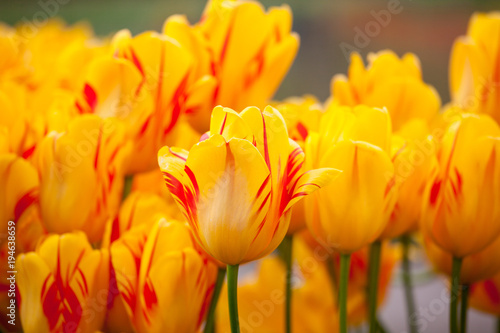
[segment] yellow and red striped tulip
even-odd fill
[[[500,13],[495,11],[490,13],[476,13],[471,17],[466,36],[459,37],[454,43],[450,59],[450,94],[454,105],[469,112],[487,114],[500,123],[500,96],[499,92],[500,78],[498,74],[500,67],[499,59],[500,55]]]
[[[287,128],[281,114],[275,109],[269,106],[262,111],[255,107],[248,107],[240,113],[219,106],[213,110],[210,128],[206,139],[193,146],[189,152],[181,149],[166,147],[162,148],[158,154],[158,160],[168,188],[176,200],[193,230],[199,243],[211,256],[225,264],[232,265],[243,263],[261,258],[275,250],[285,235],[289,225],[291,208],[299,200],[329,182],[337,171],[330,169],[312,170],[305,173],[301,171],[304,155],[301,148],[288,138]]]
[[[295,97],[289,98],[280,103],[277,103],[275,106],[282,115],[287,126],[289,137],[293,140],[298,143],[303,150],[309,131],[318,131],[323,110],[321,105],[314,96],[307,95],[303,97]],[[306,227],[304,202],[302,199],[294,206],[291,217],[289,229],[287,233],[290,235],[295,233]]]
[[[460,120],[450,125],[444,135],[436,157],[438,161],[425,191],[421,219],[421,227],[424,233],[441,248],[455,257],[460,258],[476,253],[484,249],[500,236],[500,129],[493,119],[485,115],[463,114]]]
[[[17,283],[20,295],[20,316],[24,332],[94,332],[102,327],[105,318],[107,306],[109,266],[109,255],[107,250],[93,250],[82,232],[49,236],[35,251],[20,255],[17,260]]]
[[[212,103],[210,108],[192,113],[193,118],[191,122],[195,128],[201,131],[206,131],[209,126],[210,114],[214,106],[223,105],[239,111],[251,104],[263,108],[275,92],[291,65],[297,52],[299,43],[298,35],[291,32],[292,16],[289,6],[271,7],[266,13],[262,5],[256,1],[224,0],[211,0],[207,4],[199,23],[193,27],[206,41],[211,57],[212,67],[207,74],[215,77],[217,86],[211,97]],[[203,58],[203,54],[199,51],[197,56]]]
[[[340,105],[354,106],[360,104],[381,108],[386,107],[391,117],[394,130],[398,130],[404,123],[413,118],[418,118],[429,121],[438,113],[440,106],[440,100],[439,96],[433,87],[423,82],[419,58],[410,52],[399,58],[394,52],[387,50],[376,53],[369,53],[368,58],[368,67],[364,66],[363,61],[358,53],[352,53],[348,72],[348,76],[342,75],[335,75],[332,80],[331,89],[332,103]]]
[[[491,278],[474,284],[470,287],[469,302],[470,306],[478,310],[498,316],[500,316],[500,274],[496,274],[495,276]]]
[[[435,155],[438,148],[438,144],[435,139],[430,136],[430,130],[426,122],[420,119],[413,119],[401,127],[401,128],[392,138],[392,159],[394,164],[395,174],[395,180],[398,194],[396,203],[387,225],[380,237],[384,239],[392,239],[417,230],[419,223],[424,192],[429,178],[436,163]]]
[[[393,164],[389,154],[391,135],[391,125],[389,116],[386,110],[362,106],[358,106],[354,108],[333,106],[322,117],[319,133],[310,133],[306,143],[306,169],[330,167],[343,171],[339,177],[328,186],[305,199],[306,222],[313,235],[324,243],[331,244],[341,253],[351,253],[378,239],[387,224],[395,203],[396,195]]]
[[[134,37],[127,31],[121,31],[115,35],[113,43],[115,53],[97,59],[90,65],[81,96],[76,101],[77,113],[94,113],[103,118],[114,117],[123,120],[126,126],[126,138],[132,145],[126,172],[130,174],[152,170],[154,166],[156,153],[161,146],[175,143],[177,122],[185,107],[184,103],[188,80],[194,59],[187,50],[172,38],[153,32],[146,32]]]
[[[500,236],[491,244],[479,252],[465,257],[462,263],[459,279],[461,284],[467,284],[467,285],[478,282],[482,280],[490,278],[500,271],[500,259],[498,255],[500,248]],[[424,241],[426,253],[434,268],[439,272],[446,274],[447,276],[451,276],[452,272],[452,255],[444,251],[438,246],[430,240],[428,236],[424,236]]]
[[[92,242],[100,241],[103,235],[106,221],[117,213],[121,200],[124,174],[123,169],[124,157],[127,148],[123,147],[124,141],[124,130],[121,123],[112,118],[104,120],[95,115],[86,115],[76,118],[70,122],[66,131],[62,133],[53,132],[46,136],[37,148],[34,156],[40,177],[40,202],[42,218],[47,230],[51,232],[62,233],[78,230],[84,231]]]
[[[217,274],[217,267],[204,253],[197,250],[197,246],[191,231],[188,225],[176,221],[168,222],[163,219],[155,224],[149,232],[145,232],[144,228],[136,228],[111,245],[112,264],[116,274],[117,283],[123,304],[134,328],[138,333],[145,332],[171,332],[186,333],[197,332],[204,320],[209,306]]]

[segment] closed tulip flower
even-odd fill
[[[141,229],[128,232],[111,246],[112,263],[116,274],[118,289],[128,315],[134,327],[137,332],[166,332],[193,333],[197,332],[204,320],[211,299],[217,273],[217,267],[212,261],[208,260],[205,254],[199,251],[191,231],[187,225],[179,222],[168,222],[164,219],[155,224],[149,232]]]
[[[207,4],[199,23],[193,28],[205,39],[209,52],[212,56],[212,68],[208,73],[216,79],[216,88],[211,97],[212,103],[210,108],[191,113],[191,123],[201,131],[207,131],[212,107],[218,105],[223,105],[239,111],[249,105],[254,105],[263,108],[275,92],[291,65],[298,50],[299,40],[298,35],[291,32],[292,22],[292,16],[289,6],[271,7],[267,12],[258,1],[222,0],[210,0]],[[198,58],[203,58],[203,54],[198,52]]]
[[[331,91],[332,103],[340,105],[354,106],[360,104],[381,108],[386,107],[391,117],[394,130],[398,130],[404,123],[413,118],[417,118],[429,121],[438,113],[440,106],[440,100],[439,96],[433,87],[423,82],[419,59],[416,55],[409,53],[400,58],[392,51],[386,50],[375,53],[369,53],[368,58],[368,66],[364,66],[363,61],[358,53],[352,53],[348,75],[337,75],[332,78]]]
[[[109,257],[107,250],[93,250],[83,233],[62,234],[49,236],[35,251],[20,255],[17,260],[17,282],[21,299],[20,314],[22,325],[25,332],[94,332],[102,327],[106,313],[106,307],[108,291]]]
[[[67,131],[59,134],[54,132],[46,136],[37,149],[35,159],[40,177],[40,204],[43,221],[48,231],[59,233],[81,230],[85,232],[91,242],[101,241],[107,219],[116,214],[121,201],[124,173],[123,169],[124,157],[127,148],[123,147],[124,143],[124,130],[120,123],[114,119],[103,120],[96,115],[86,115],[74,119],[68,126]]]
[[[352,109],[347,107],[332,107],[322,118],[319,133],[311,133],[306,143],[306,163],[309,168],[332,167],[343,172],[328,186],[306,199],[306,221],[313,235],[327,244],[333,244],[336,249],[343,253],[351,253],[362,248],[375,240],[380,236],[388,221],[396,199],[394,184],[394,168],[389,154],[391,126],[387,111],[363,106],[359,106]]]
[[[289,224],[291,207],[300,199],[329,182],[335,172],[331,169],[312,170],[306,173],[299,172],[304,156],[299,146],[288,138],[285,122],[277,110],[269,106],[263,112],[254,107],[249,107],[239,114],[228,108],[216,107],[213,112],[210,130],[208,138],[194,146],[189,152],[175,148],[164,147],[158,154],[159,164],[164,174],[166,185],[180,206],[193,229],[199,242],[206,251],[215,258],[228,265],[235,265],[258,259],[272,252],[279,244],[285,235]]]
[[[470,287],[470,294],[469,299],[471,307],[484,312],[498,316],[500,316],[500,274],[496,274],[494,277],[482,281],[475,284]]]
[[[498,92],[500,80],[497,74],[500,68],[500,64],[498,60],[500,53],[498,46],[498,41],[500,37],[500,13],[495,11],[490,13],[475,13],[470,20],[466,36],[459,37],[454,43],[450,60],[450,92],[453,104],[468,112],[488,114],[498,122],[500,122],[500,98]]]
[[[193,62],[192,56],[172,38],[153,32],[146,32],[134,37],[127,31],[121,31],[115,35],[113,42],[115,54],[98,58],[90,65],[81,95],[76,102],[77,113],[89,113],[96,114],[103,118],[115,117],[124,121],[126,130],[126,140],[132,143],[126,173],[131,174],[148,171],[154,167],[156,153],[161,146],[175,143],[177,122],[183,110],[187,83]]]
[[[500,164],[498,158],[500,154],[500,128],[490,117],[464,114],[460,120],[450,125],[445,134],[437,154],[438,162],[425,192],[424,197],[421,225],[424,232],[441,248],[456,258],[462,258],[481,251],[497,239],[500,233]]]

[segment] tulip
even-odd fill
[[[126,175],[152,170],[154,166],[156,152],[162,145],[175,143],[176,125],[183,110],[187,82],[193,62],[191,55],[173,39],[154,32],[146,32],[134,37],[127,31],[121,31],[115,35],[113,42],[115,56],[109,55],[95,59],[89,67],[85,82],[76,103],[77,112],[96,114],[103,118],[115,117],[124,121],[126,129],[126,139],[132,145],[128,159]]]
[[[17,260],[17,283],[21,299],[20,314],[22,325],[25,332],[94,332],[101,328],[105,317],[108,291],[109,257],[107,250],[93,250],[82,232],[69,234],[49,236],[35,251],[20,255]]]
[[[468,112],[488,114],[498,122],[500,122],[500,100],[498,91],[500,82],[497,74],[500,66],[498,60],[500,53],[498,46],[498,40],[500,36],[500,16],[498,12],[490,13],[476,13],[471,17],[466,36],[458,37],[453,46],[450,58],[450,93],[452,100],[452,104]]]
[[[341,254],[339,297],[340,311],[340,332],[347,332],[347,293],[348,275],[351,253],[373,242],[370,274],[373,278],[373,286],[377,285],[379,262],[381,243],[377,240],[387,224],[395,203],[396,195],[393,163],[390,158],[391,124],[389,116],[385,109],[378,109],[365,106],[358,106],[353,108],[331,105],[322,118],[319,133],[310,133],[306,143],[306,168],[331,167],[344,172],[329,186],[306,199],[306,222],[313,235],[323,243],[332,244]],[[375,329],[376,289],[370,287],[370,327]]]
[[[155,224],[149,232],[140,229],[129,232],[111,245],[111,255],[113,267],[116,273],[117,285],[127,313],[137,332],[173,332],[186,333],[197,332],[204,320],[212,294],[217,273],[217,266],[198,250],[193,236],[189,227],[181,222],[167,222],[163,219]]]
[[[421,225],[422,230],[429,239],[453,257],[451,280],[452,280],[452,294],[457,296],[462,261],[465,257],[476,254],[484,249],[498,238],[500,233],[500,164],[497,157],[500,153],[500,127],[488,116],[484,115],[462,114],[460,119],[449,126],[443,137],[440,148],[437,153],[437,163],[424,194],[424,199],[422,208]],[[450,306],[450,327],[452,332],[457,332],[458,328],[457,313],[457,297],[453,297]],[[466,320],[466,300],[463,308],[462,321]]]
[[[101,240],[104,230],[106,221],[117,213],[121,198],[123,183],[123,159],[127,148],[123,146],[124,131],[121,123],[113,119],[103,120],[94,115],[85,115],[75,119],[69,124],[66,132],[60,134],[53,132],[45,137],[37,149],[35,159],[40,178],[40,202],[42,218],[48,231],[59,233],[70,232],[74,230],[81,230],[85,232],[91,242],[97,242]]]
[[[205,63],[210,62],[212,67],[204,72],[216,79],[205,78],[211,83],[206,87],[215,89],[205,89],[197,95],[205,96],[214,91],[210,96],[211,103],[210,107],[192,109],[189,118],[192,125],[201,132],[208,130],[211,111],[214,106],[223,105],[239,111],[249,105],[253,105],[263,108],[275,92],[292,63],[298,50],[299,38],[295,33],[291,32],[292,16],[289,6],[271,7],[266,13],[262,5],[257,1],[209,0],[200,20],[194,27],[194,34],[203,39],[210,56],[207,59],[207,52],[202,48],[196,48],[196,57]],[[212,87],[213,82],[216,86]]]
[[[250,107],[238,113],[228,108],[216,107],[213,112],[208,138],[198,143],[188,152],[182,149],[165,147],[160,150],[158,157],[160,168],[164,174],[167,187],[174,197],[194,231],[197,240],[207,253],[228,266],[228,280],[231,287],[235,287],[238,264],[258,259],[274,251],[284,237],[289,225],[291,208],[298,201],[330,181],[336,172],[331,169],[312,170],[306,173],[300,171],[304,156],[299,146],[288,138],[285,122],[277,110],[269,106],[262,111],[255,107]],[[234,288],[230,293],[232,305],[236,306]],[[232,318],[237,320],[237,313],[232,312]]]
[[[480,251],[493,242],[498,236],[500,232],[500,165],[497,158],[500,153],[500,128],[490,117],[464,114],[460,120],[450,125],[443,137],[442,143],[437,153],[438,162],[425,191],[421,223],[424,232],[441,248],[457,258],[462,258]]]
[[[499,316],[500,316],[500,274],[496,274],[496,275],[490,278],[480,282],[473,284],[470,288],[470,305],[474,308],[481,311]]]
[[[0,154],[0,183],[4,186],[0,187],[0,219],[2,223],[0,231],[0,256],[2,260],[0,264],[1,269],[0,278],[0,302],[2,306],[0,310],[0,327],[5,331],[11,331],[13,326],[8,323],[11,319],[8,315],[10,311],[9,307],[12,294],[9,298],[10,281],[6,279],[10,276],[9,271],[13,270],[9,265],[9,260],[21,253],[34,250],[37,242],[44,237],[44,230],[41,221],[38,202],[38,176],[35,168],[25,160],[13,154]],[[16,327],[20,327],[20,323],[16,317]]]
[[[435,89],[423,82],[419,60],[417,56],[411,53],[406,54],[400,59],[393,51],[386,50],[376,53],[369,53],[368,58],[368,65],[365,69],[363,61],[358,53],[352,53],[347,77],[343,75],[334,75],[331,85],[332,104],[354,106],[360,104],[381,108],[386,107],[391,117],[393,129],[397,130],[410,119],[417,118],[429,121],[438,113],[440,106],[440,99]]]

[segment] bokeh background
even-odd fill
[[[285,2],[290,6],[294,15],[294,30],[301,36],[301,46],[296,60],[275,98],[280,99],[293,95],[313,94],[323,101],[330,95],[330,81],[333,74],[347,72],[348,60],[340,46],[353,45],[364,57],[370,52],[390,48],[400,55],[414,51],[421,59],[424,80],[437,88],[443,103],[449,102],[448,83],[448,60],[453,41],[458,36],[465,34],[470,16],[477,11],[500,10],[500,1],[425,0],[260,0],[266,7],[280,5]],[[32,19],[41,13],[60,17],[69,23],[84,21],[90,23],[98,36],[109,36],[120,29],[129,28],[134,34],[147,30],[160,30],[165,19],[170,15],[182,13],[193,23],[199,19],[205,5],[205,0],[120,0],[59,0],[67,4],[54,6],[55,0],[0,0],[0,21],[10,24]],[[445,332],[448,326],[448,304],[444,304],[440,297],[448,287],[444,280],[430,273],[429,268],[421,255],[416,251],[414,268],[417,287],[415,291],[419,318],[425,318],[426,325],[421,327],[426,332]],[[389,331],[403,333],[406,328],[406,310],[403,304],[403,290],[399,282],[399,275],[397,270],[381,315]],[[469,332],[494,332],[495,321],[490,317],[471,310],[469,324]],[[387,13],[391,6],[398,9],[388,17],[380,13]],[[383,24],[377,21],[376,16],[384,18]]]

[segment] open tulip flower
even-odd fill
[[[469,112],[487,114],[500,123],[500,79],[497,73],[500,69],[500,64],[498,60],[500,56],[499,42],[500,38],[500,12],[475,13],[470,20],[466,36],[459,37],[454,43],[450,60],[450,93],[454,105]]]
[[[111,245],[111,252],[113,268],[116,272],[117,286],[127,314],[133,326],[138,333],[147,332],[167,332],[190,333],[197,332],[205,318],[212,295],[217,274],[217,267],[203,252],[199,251],[191,230],[186,224],[175,221],[169,222],[163,219],[153,225],[149,232],[142,230],[133,230]]]
[[[299,172],[305,156],[299,146],[288,138],[287,129],[283,119],[276,109],[269,106],[262,111],[255,107],[250,107],[239,113],[227,108],[217,107],[213,111],[210,129],[206,139],[193,146],[190,151],[167,147],[162,148],[158,154],[159,165],[163,172],[166,184],[192,227],[199,242],[206,251],[215,258],[228,265],[235,265],[258,259],[274,251],[285,235],[289,225],[290,209],[300,199],[328,183],[336,172],[331,169],[312,170],[305,173]]]
[[[391,117],[394,130],[398,130],[404,123],[413,118],[417,118],[429,121],[439,112],[440,100],[439,96],[433,87],[424,83],[422,77],[419,58],[415,55],[410,53],[406,54],[400,59],[394,52],[388,50],[375,53],[369,53],[368,58],[369,65],[365,68],[360,54],[352,52],[351,59],[347,77],[340,74],[333,77],[331,85],[331,103],[350,106],[361,104],[379,108],[386,107]]]
[[[107,250],[93,250],[82,232],[49,236],[35,251],[20,255],[17,260],[17,282],[21,299],[20,312],[24,332],[94,332],[102,327],[106,314],[108,290],[109,266],[109,256]]]

